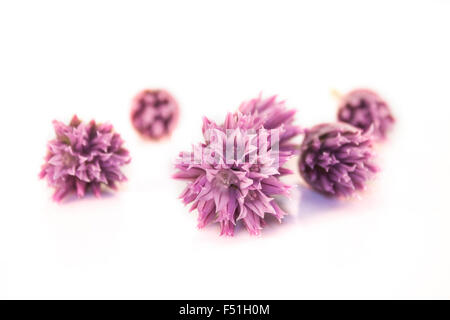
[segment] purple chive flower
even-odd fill
[[[280,176],[293,172],[282,167],[295,152],[288,143],[289,139],[297,135],[299,130],[292,125],[290,120],[295,112],[286,117],[284,107],[276,102],[274,97],[266,100],[256,99],[240,108],[247,113],[238,112],[233,114],[228,114],[223,125],[219,125],[204,117],[203,128],[204,143],[194,146],[192,152],[181,153],[175,166],[178,170],[173,178],[188,180],[189,184],[180,197],[185,204],[192,203],[191,210],[198,210],[198,227],[201,228],[210,223],[219,223],[221,227],[221,235],[232,236],[239,221],[243,223],[251,235],[259,235],[262,228],[265,224],[265,215],[270,214],[280,221],[286,213],[281,209],[274,198],[278,195],[288,195],[290,187],[279,180]],[[284,119],[289,125],[284,126],[280,119]],[[281,112],[272,112],[272,107]],[[270,124],[270,130],[263,125]],[[248,109],[244,106],[255,106]]]
[[[353,195],[356,191],[364,189],[369,179],[371,179],[377,170],[373,162],[374,155],[372,147],[372,138],[370,130],[364,134],[360,129],[344,123],[331,123],[329,124],[320,124],[306,131],[305,138],[300,148],[301,156],[300,154],[299,168],[300,172],[305,181],[316,190],[329,196],[346,197]]]
[[[373,135],[378,140],[382,140],[386,138],[387,133],[394,124],[395,120],[391,113],[389,106],[379,95],[372,91],[365,89],[358,89],[350,92],[342,98],[338,112],[338,120],[344,122],[348,123],[363,130],[365,133],[372,125],[373,129]]]
[[[157,140],[170,135],[174,129],[178,121],[179,109],[177,102],[166,90],[143,90],[134,98],[131,113],[131,120],[134,127],[142,136],[153,140]]]
[[[53,121],[56,138],[48,142],[48,150],[45,162],[40,173],[40,179],[47,177],[48,184],[56,190],[52,198],[56,201],[60,201],[68,194],[74,192],[80,197],[84,196],[86,191],[90,190],[99,198],[101,191],[101,184],[116,190],[116,182],[121,182],[127,179],[121,171],[120,167],[130,162],[129,152],[123,146],[123,141],[118,133],[114,133],[112,124],[98,124],[93,120],[86,124],[81,122],[75,115],[68,126],[60,121]]]
[[[304,131],[301,128],[293,124],[296,110],[292,109],[286,109],[285,102],[283,101],[277,101],[277,96],[275,95],[265,99],[260,96],[247,102],[242,103],[239,110],[242,114],[252,116],[243,118],[249,123],[242,125],[249,129],[263,127],[267,130],[276,129],[280,129],[279,144],[279,149],[289,153],[292,155],[298,152],[298,146],[295,144],[289,141]]]

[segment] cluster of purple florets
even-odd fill
[[[48,184],[56,190],[52,198],[58,202],[71,193],[75,193],[82,198],[89,189],[96,195],[100,197],[102,185],[116,190],[117,183],[127,180],[120,168],[131,161],[128,150],[123,147],[123,141],[119,134],[115,133],[111,124],[98,124],[93,120],[88,123],[84,123],[75,116],[68,125],[58,121],[53,122],[56,137],[48,143],[47,154],[40,174],[41,178],[47,177]]]
[[[203,128],[204,141],[189,152],[181,153],[176,165],[178,171],[173,177],[189,181],[180,197],[185,204],[191,204],[191,210],[198,210],[198,227],[201,228],[210,223],[218,223],[221,228],[221,234],[232,236],[238,223],[242,223],[251,235],[258,235],[265,224],[266,215],[270,215],[281,221],[285,213],[280,207],[275,197],[279,195],[288,195],[290,187],[280,180],[282,176],[293,172],[283,166],[296,152],[296,147],[289,141],[302,131],[293,124],[295,110],[287,110],[283,102],[278,102],[275,96],[265,99],[259,97],[241,105],[238,112],[228,114],[223,124],[218,124],[205,118]]]
[[[203,142],[193,146],[191,151],[180,153],[175,166],[177,171],[173,177],[187,181],[187,185],[180,197],[185,204],[198,211],[198,227],[201,228],[211,223],[219,223],[223,235],[232,236],[240,223],[253,235],[258,235],[265,224],[267,214],[281,221],[286,214],[278,202],[278,196],[287,196],[292,186],[285,184],[280,178],[293,172],[285,166],[287,161],[299,153],[299,171],[305,182],[318,192],[330,196],[344,198],[352,196],[357,192],[363,190],[378,170],[374,162],[373,142],[385,139],[394,122],[389,105],[373,91],[362,89],[352,91],[342,98],[338,111],[338,122],[320,124],[304,130],[294,124],[295,110],[286,108],[284,101],[279,101],[276,96],[265,98],[259,97],[243,103],[236,112],[228,114],[222,124],[204,118],[202,130]],[[82,197],[89,191],[99,197],[104,187],[116,189],[118,183],[127,180],[120,168],[132,160],[119,134],[115,133],[111,124],[92,121],[85,123],[74,116],[68,125],[58,121],[53,122],[56,137],[48,143],[47,154],[40,175],[56,190],[52,198],[57,202],[72,193]],[[134,98],[131,111],[131,121],[135,129],[144,137],[156,140],[170,135],[178,121],[179,107],[174,98],[166,90],[143,90]],[[303,133],[304,139],[299,148],[293,139]]]

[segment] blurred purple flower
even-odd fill
[[[356,191],[364,189],[369,179],[371,179],[378,169],[373,162],[374,155],[372,145],[372,139],[370,129],[364,134],[360,129],[344,123],[330,123],[328,124],[320,124],[306,131],[305,137],[300,149],[301,154],[299,164],[299,170],[305,181],[316,190],[329,196],[346,197],[353,195]]]
[[[102,184],[114,189],[116,188],[116,182],[121,182],[127,180],[119,168],[131,161],[128,150],[122,147],[123,141],[119,134],[113,132],[113,126],[109,124],[98,124],[93,120],[87,124],[81,122],[75,115],[68,126],[58,121],[53,121],[56,138],[48,143],[48,152],[40,175],[40,179],[47,177],[48,184],[56,190],[52,198],[56,201],[60,201],[68,194],[74,192],[80,197],[84,196],[86,191],[90,189],[96,196],[100,196]]]
[[[265,224],[265,214],[270,214],[280,221],[286,213],[279,207],[274,197],[278,195],[288,195],[290,187],[279,180],[280,176],[293,172],[282,167],[294,153],[294,149],[287,141],[297,135],[300,130],[291,123],[295,112],[286,112],[281,104],[275,102],[275,97],[265,100],[256,99],[240,108],[240,112],[228,114],[223,125],[218,125],[204,117],[202,130],[205,142],[193,147],[192,152],[181,153],[175,166],[178,170],[173,178],[191,181],[180,197],[185,204],[192,203],[191,211],[197,209],[199,213],[197,226],[201,228],[210,223],[220,223],[222,235],[233,236],[237,222],[241,221],[252,235],[258,235]]]
[[[391,113],[389,106],[379,95],[372,91],[365,89],[358,89],[350,92],[342,98],[338,112],[338,120],[344,122],[348,123],[361,129],[365,132],[372,126],[375,139],[380,140],[384,140],[388,132],[394,124],[395,120]]]
[[[163,137],[169,136],[174,129],[178,121],[179,109],[177,102],[166,90],[144,90],[138,94],[136,96],[133,101],[131,113],[131,120],[134,127],[142,136],[150,139],[157,140]]]

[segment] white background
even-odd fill
[[[450,2],[444,1],[136,1],[4,1],[0,2],[0,108],[1,112],[0,239],[0,298],[270,298],[450,298],[450,168]],[[305,187],[296,173],[286,180],[298,185],[289,204],[291,215],[280,225],[271,222],[259,237],[250,237],[243,229],[232,238],[220,237],[217,225],[199,231],[196,227],[196,213],[189,213],[177,198],[185,183],[170,180],[174,156],[201,138],[201,118],[204,114],[220,122],[228,111],[234,111],[242,101],[260,94],[278,94],[290,107],[298,109],[297,123],[305,127],[335,118],[337,102],[330,94],[332,88],[345,92],[359,86],[374,88],[389,101],[398,120],[390,141],[378,149],[382,173],[360,200],[344,201],[328,200]],[[68,121],[73,113],[86,120],[110,121],[125,140],[134,160],[125,170],[129,180],[116,194],[56,204],[50,201],[52,191],[37,177],[46,151],[46,143],[53,135],[51,120]],[[130,100],[137,91],[144,88],[165,87],[177,97],[182,109],[180,123],[171,140],[160,143],[142,142],[129,123]],[[296,168],[296,158],[289,165]]]

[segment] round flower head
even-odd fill
[[[98,124],[93,120],[86,124],[81,122],[75,115],[69,125],[57,121],[53,121],[56,138],[49,142],[47,155],[39,178],[47,177],[48,184],[56,190],[52,198],[56,201],[60,201],[67,195],[74,192],[80,197],[84,196],[86,191],[90,190],[98,197],[101,192],[101,184],[113,189],[117,188],[115,183],[127,180],[119,168],[130,161],[129,151],[122,147],[123,141],[119,135],[113,131],[113,126],[109,124]]]
[[[170,135],[174,129],[178,121],[179,109],[178,105],[174,98],[165,90],[144,90],[135,97],[133,101],[131,113],[131,120],[134,127],[142,136],[151,139],[156,140]]]
[[[382,140],[386,138],[387,133],[391,128],[395,120],[391,113],[389,106],[379,95],[372,91],[365,89],[358,89],[350,92],[342,98],[338,112],[338,120],[344,122],[348,123],[363,130],[365,132],[371,127],[373,127],[373,135],[378,140]]]
[[[221,227],[221,235],[233,236],[237,222],[241,221],[251,235],[259,235],[261,230],[265,223],[265,215],[269,214],[281,221],[285,213],[278,205],[273,196],[280,195],[287,195],[290,187],[279,180],[280,176],[293,172],[282,167],[293,154],[287,144],[286,131],[280,127],[269,130],[257,121],[251,113],[246,114],[238,113],[228,114],[223,125],[218,125],[204,117],[203,126],[204,143],[194,146],[192,152],[181,153],[176,165],[178,171],[173,178],[190,180],[188,185],[180,197],[185,204],[192,203],[191,210],[198,210],[198,227],[202,228],[209,223],[219,223]],[[282,149],[281,137],[284,137]]]
[[[360,129],[344,123],[332,123],[328,124],[320,124],[306,131],[305,137],[300,149],[299,171],[306,182],[316,190],[329,196],[346,197],[353,195],[356,191],[364,189],[368,180],[372,178],[377,169],[373,162],[374,155],[372,147],[372,139],[370,130],[364,134]]]

